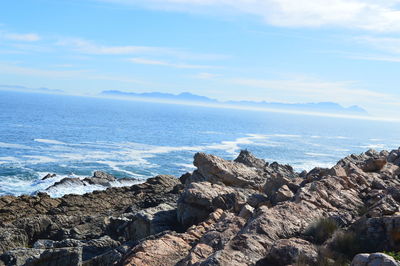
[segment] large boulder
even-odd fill
[[[399,262],[398,262],[392,257],[388,255],[381,253],[375,253],[371,254],[359,254],[355,256],[351,263],[351,266],[399,266],[400,264]]]

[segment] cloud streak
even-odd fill
[[[170,63],[165,61],[157,60],[153,60],[142,58],[132,58],[128,60],[133,63],[140,64],[149,65],[160,66],[176,68],[185,69],[204,69],[215,68],[219,68],[218,66],[204,65],[187,64],[181,63]]]
[[[35,42],[41,40],[41,38],[38,34],[32,33],[25,34],[9,33],[5,33],[7,34],[3,34],[3,38],[7,40],[17,41],[28,42]]]
[[[400,17],[399,0],[383,0],[379,1],[365,0],[299,0],[295,1],[289,0],[144,0],[99,0],[97,1],[108,2],[117,4],[140,5],[149,8],[183,12],[216,14],[217,15],[226,14],[230,15],[235,14],[243,14],[257,17],[266,23],[271,25],[283,27],[310,27],[312,28],[325,26],[330,27],[337,27],[370,31],[377,32],[400,32]]]

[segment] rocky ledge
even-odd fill
[[[331,169],[316,168],[308,172],[296,173],[291,166],[274,163],[270,164],[243,150],[235,161],[228,161],[212,155],[201,153],[196,154],[194,158],[195,171],[176,178],[172,176],[158,176],[149,179],[144,183],[126,187],[115,187],[82,195],[67,195],[61,198],[52,198],[45,193],[40,193],[35,196],[4,196],[0,198],[0,265],[351,265],[400,265],[396,260],[400,255],[400,149],[391,152],[370,150],[360,155],[351,155],[341,160]],[[106,186],[114,177],[98,172],[93,176],[104,180],[85,180]]]

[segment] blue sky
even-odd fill
[[[45,88],[70,94],[95,95],[104,90],[112,89],[136,92],[158,91],[176,93],[186,91],[222,100],[260,100],[284,102],[309,102],[332,101],[348,106],[356,104],[367,109],[372,114],[396,117],[400,106],[400,0],[296,0],[145,0],[21,0],[0,2],[0,88],[22,90]]]

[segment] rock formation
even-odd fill
[[[296,173],[291,166],[266,162],[243,150],[235,161],[229,161],[206,153],[197,153],[194,158],[195,171],[184,175],[180,179],[170,176],[159,176],[149,179],[144,183],[128,187],[112,188],[83,195],[67,195],[61,198],[52,198],[43,192],[33,196],[0,196],[0,258],[0,265],[266,265],[380,265],[399,265],[394,258],[378,252],[385,251],[394,256],[400,249],[400,149],[391,152],[370,150],[360,155],[351,155],[341,160],[331,169],[316,168],[308,172]],[[113,176],[97,171],[92,178],[77,181],[104,186],[114,181]],[[60,182],[78,182],[71,179]]]

